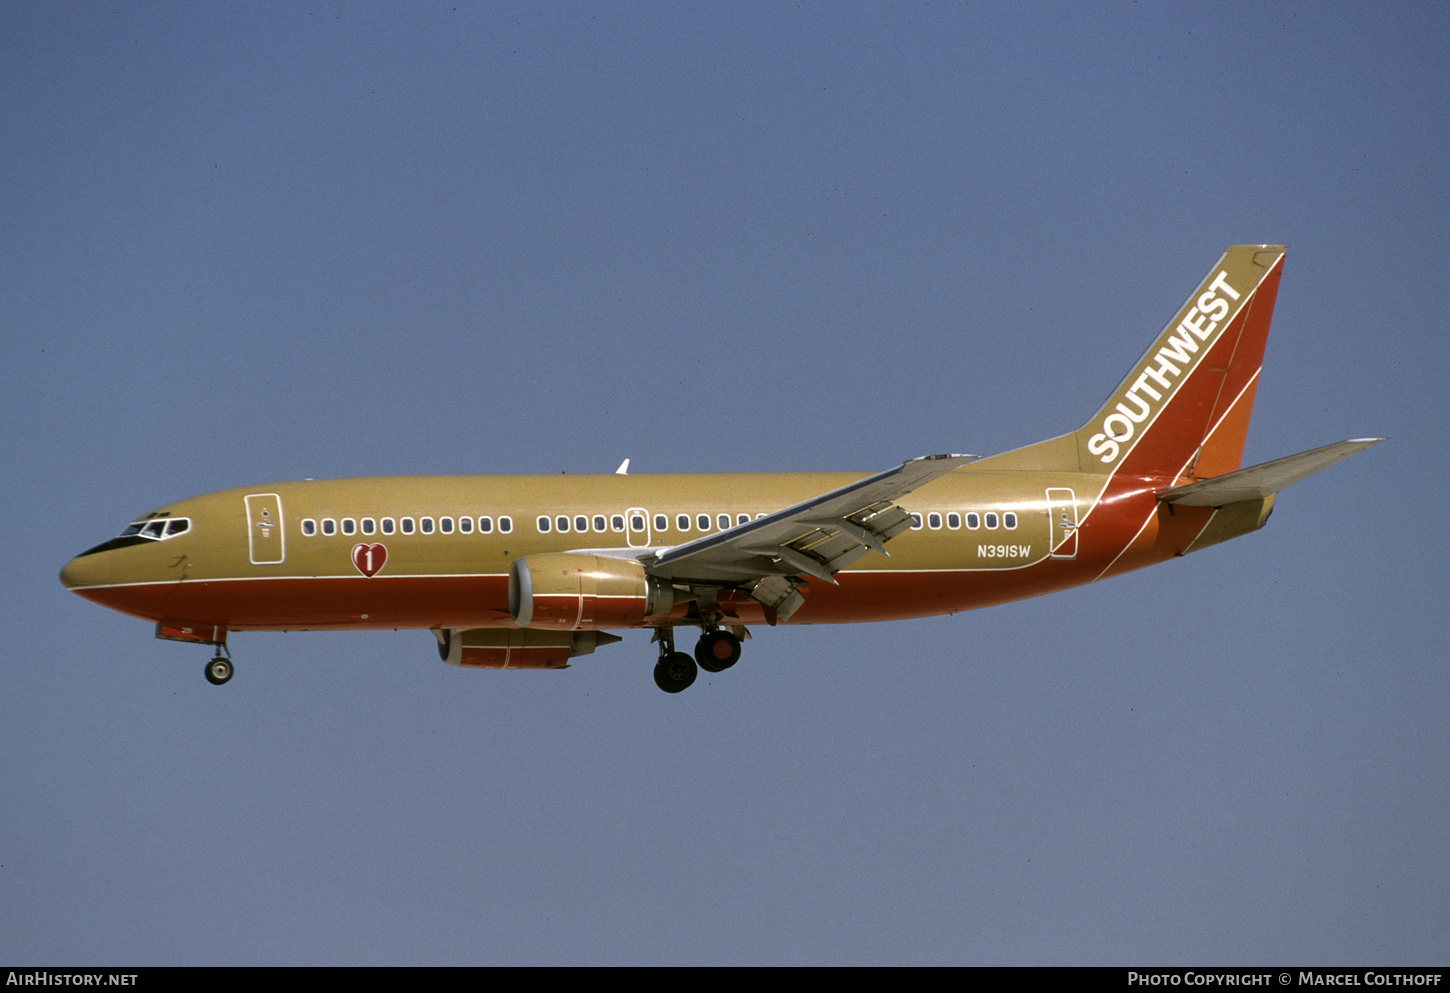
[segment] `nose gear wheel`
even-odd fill
[[[207,681],[213,685],[222,686],[231,679],[234,673],[234,667],[230,659],[219,654],[208,662],[204,671]]]

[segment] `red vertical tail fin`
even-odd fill
[[[1138,363],[1089,422],[1075,433],[1081,471],[1149,476],[1208,478],[1239,468],[1284,257],[1283,246],[1249,245],[1229,248]]]

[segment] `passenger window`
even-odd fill
[[[605,515],[595,515],[593,519],[593,527],[594,531],[602,533],[608,530]]]
[[[498,520],[498,525],[500,533],[510,533],[512,530],[512,524],[511,517],[507,516],[501,516]]]
[[[738,514],[736,520],[737,524],[744,524],[750,521],[750,515],[742,513],[743,514]]]
[[[947,516],[947,525],[949,529],[959,529],[961,525],[961,517],[959,513],[955,512],[950,512]]]
[[[622,532],[624,529],[624,519],[623,515],[613,515],[611,518],[611,530],[615,532]]]
[[[710,529],[710,517],[706,514],[700,514],[697,518],[697,528],[703,532],[708,532]]]
[[[401,533],[406,534],[413,534],[415,529],[415,521],[410,517],[403,517],[400,522]]]
[[[686,532],[690,530],[690,519],[688,515],[684,514],[678,514],[676,522],[677,529],[682,532]]]
[[[549,533],[551,529],[551,522],[549,517],[542,515],[537,518],[537,528],[540,533]]]
[[[668,525],[667,515],[659,514],[654,517],[654,529],[661,532],[667,531]]]
[[[322,519],[322,531],[324,535],[334,535],[336,532],[336,523],[334,519]]]
[[[912,513],[910,516],[913,522],[911,528],[913,530],[920,530],[923,526],[922,514],[917,513]]]
[[[570,529],[569,517],[560,515],[556,519],[556,529],[561,533],[567,533]]]
[[[967,529],[975,530],[980,527],[980,519],[978,513],[967,513],[965,518]]]
[[[308,536],[316,535],[316,524],[315,520],[309,519],[304,519],[301,523],[302,534]]]
[[[453,533],[454,527],[454,520],[450,517],[443,517],[439,519],[439,529],[441,533],[448,534]]]
[[[458,524],[459,532],[465,534],[473,533],[473,519],[470,517],[463,517],[458,519]]]
[[[630,522],[630,527],[631,531],[642,532],[645,530],[646,524],[644,516],[640,514],[631,515]]]
[[[998,521],[997,514],[989,512],[984,515],[985,523],[985,527],[988,529],[996,529],[998,525]]]
[[[939,530],[942,525],[942,518],[940,513],[933,512],[928,515],[928,526],[934,530]]]
[[[376,523],[374,519],[370,518],[364,518],[361,522],[361,529],[363,534],[370,535],[375,533],[376,527]]]
[[[493,522],[491,517],[487,516],[480,516],[478,519],[478,528],[480,533],[491,533],[493,529]]]
[[[1012,512],[1006,512],[1003,516],[1003,524],[1006,529],[1015,529],[1017,526],[1017,515]]]
[[[356,533],[356,523],[354,519],[348,518],[342,520],[342,533],[348,535],[352,535]]]
[[[717,524],[720,530],[728,529],[731,526],[730,521],[730,516],[727,514],[720,514],[717,518]]]
[[[420,519],[420,529],[423,534],[431,534],[434,529],[434,520],[430,517],[424,517]]]
[[[577,516],[574,520],[574,526],[576,531],[581,532],[588,532],[589,528],[589,522],[587,517],[583,516]]]
[[[395,529],[395,523],[393,518],[386,517],[381,520],[381,530],[383,534],[390,535],[394,533]]]

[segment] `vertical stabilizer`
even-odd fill
[[[1100,410],[1075,434],[1081,471],[1201,479],[1238,469],[1284,258],[1283,246],[1248,245],[1229,248]]]

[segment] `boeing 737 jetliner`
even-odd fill
[[[1079,430],[1001,455],[930,455],[864,478],[858,473],[629,475],[626,462],[614,475],[395,477],[288,482],[223,491],[167,504],[66,564],[60,578],[67,588],[106,607],[155,623],[157,637],[214,647],[205,677],[217,685],[231,679],[230,632],[414,628],[432,630],[445,663],[478,668],[558,668],[619,638],[611,630],[649,627],[659,648],[654,680],[667,693],[690,687],[699,668],[718,673],[736,664],[748,625],[877,621],[955,612],[1025,598],[1115,576],[1258,530],[1268,519],[1277,491],[1380,440],[1348,440],[1246,469],[1239,466],[1284,258],[1283,247],[1252,245],[1228,249],[1100,409]],[[692,655],[675,649],[678,628],[701,629]]]

